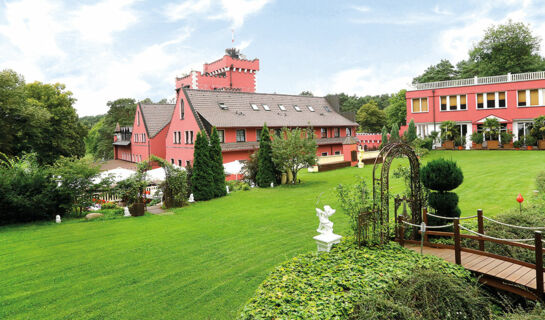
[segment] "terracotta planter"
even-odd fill
[[[482,149],[482,143],[480,144],[474,143],[473,149],[480,150]]]
[[[458,146],[458,150],[462,150],[465,148],[462,146]]]
[[[538,140],[538,148],[541,150],[545,150],[545,140]]]
[[[511,142],[509,143],[503,144],[503,149],[513,149],[513,143]]]
[[[527,146],[527,150],[533,150],[533,146]]]
[[[487,148],[490,150],[497,150],[499,147],[499,141],[497,140],[491,140],[487,142],[488,144],[487,143]]]
[[[453,150],[454,148],[454,141],[446,141],[444,142],[443,143],[443,148],[449,150]]]
[[[135,203],[129,206],[129,212],[130,212],[132,216],[143,216],[145,212],[145,203],[139,202],[141,203]]]
[[[521,149],[518,147],[514,149],[517,150],[517,151]]]

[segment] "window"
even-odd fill
[[[495,108],[495,93],[491,92],[492,93],[487,93],[487,104],[486,109]]]
[[[218,135],[219,137],[220,143],[225,143],[225,135],[224,130],[218,130],[217,133],[218,131]]]
[[[465,95],[453,95],[451,96],[441,96],[440,99],[440,110],[443,111],[448,111],[467,110],[467,96]]]
[[[295,105],[293,106],[294,108],[297,112],[301,112],[302,111],[299,106]]]
[[[329,154],[326,152],[322,152],[321,154],[322,156],[326,156]]]
[[[412,99],[412,112],[415,113],[424,112],[428,112],[428,98],[414,98],[416,99]]]
[[[141,125],[140,124],[140,113],[141,112],[137,111],[137,126]]]
[[[173,164],[175,163],[173,158],[171,158],[171,164],[175,165]]]
[[[256,141],[261,141],[261,139],[262,129],[257,129],[256,132]]]
[[[184,120],[184,101],[185,100],[181,99],[180,104],[180,119],[183,120]]]
[[[264,104],[263,105],[263,109],[266,111],[270,111],[270,109],[268,105]]]
[[[315,112],[315,109],[311,106],[307,106],[307,107],[311,112]]]
[[[457,96],[449,96],[449,109],[450,111],[455,110],[457,110]]]
[[[321,138],[327,138],[327,128],[321,128]]]
[[[334,128],[334,137],[340,137],[340,128]]]
[[[324,110],[327,112],[331,112],[330,108],[328,106],[324,106]]]
[[[346,136],[352,136],[352,128],[346,128]]]
[[[246,141],[245,130],[243,129],[239,129],[241,130],[236,130],[236,142],[244,142]]]
[[[186,167],[189,167],[191,164],[190,160],[186,160]]]
[[[530,134],[530,130],[531,130],[533,126],[533,122],[518,122],[517,125],[518,130],[517,131],[517,136],[518,140],[521,140],[525,135]]]
[[[181,167],[182,165],[182,161],[180,158],[178,161],[178,166]]]
[[[281,133],[282,133],[281,129],[273,129],[275,130],[275,134],[277,137],[281,137]]]
[[[477,109],[486,109],[503,108],[507,108],[506,101],[507,101],[506,96],[506,92],[490,92],[486,93],[481,93],[476,95],[477,99]]]
[[[258,104],[251,104],[251,106],[254,111],[258,111],[259,109],[257,105]]]
[[[499,96],[498,100],[499,104],[498,103],[499,108],[503,108],[506,107],[506,96],[505,92],[499,92]]]
[[[446,111],[447,109],[447,98],[446,96],[442,96],[441,99],[441,105],[440,110],[442,111]]]
[[[335,155],[340,155],[341,154],[340,151],[335,151]]]
[[[544,105],[545,103],[545,89],[532,89],[528,90],[519,90],[518,93],[518,106],[537,106]]]
[[[221,110],[228,110],[228,107],[225,105],[226,104],[221,102],[219,103],[218,104]]]
[[[460,110],[466,110],[467,108],[467,96],[465,95],[461,95],[460,98],[460,105],[459,103]]]
[[[193,131],[185,131],[185,144],[193,144]]]
[[[484,101],[483,94],[477,94],[477,109],[483,109],[484,107]]]
[[[279,104],[278,106],[281,111],[286,111],[286,107],[285,109],[284,105]]]

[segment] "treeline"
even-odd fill
[[[26,153],[35,153],[37,162],[43,164],[52,164],[62,156],[69,157],[82,157],[85,153],[84,139],[87,134],[86,128],[79,120],[74,106],[75,100],[71,92],[66,90],[65,85],[59,83],[51,84],[45,84],[40,82],[26,83],[22,75],[8,69],[0,72],[0,153],[7,157],[20,156]]]
[[[545,70],[545,58],[539,54],[541,41],[539,37],[533,35],[529,27],[523,23],[516,23],[509,21],[505,24],[496,26],[492,26],[487,29],[482,40],[475,45],[468,53],[468,59],[460,61],[454,66],[449,60],[443,59],[437,64],[429,67],[420,75],[413,79],[413,83],[419,83],[449,80],[500,75],[511,73],[521,73],[539,71]]]

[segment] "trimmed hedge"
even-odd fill
[[[381,248],[375,247],[358,248],[352,241],[346,240],[335,246],[329,254],[318,254],[314,252],[300,255],[278,266],[259,287],[255,294],[243,308],[238,319],[334,319],[347,318],[356,304],[363,298],[370,295],[382,294],[387,288],[398,283],[419,268],[431,269],[450,274],[458,278],[469,279],[470,273],[461,267],[432,256],[423,256],[392,243]]]
[[[463,174],[461,170],[454,161],[442,159],[437,159],[429,162],[420,169],[421,180],[424,186],[429,189],[444,192],[452,190],[458,187],[463,181]]]

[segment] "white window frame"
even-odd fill
[[[422,97],[420,98],[411,98],[411,113],[428,113],[429,111],[429,98],[427,97]],[[414,109],[413,100],[416,100],[414,99],[419,99],[420,104],[420,108],[421,110],[422,102],[421,104],[422,99],[426,99],[427,101],[427,105],[428,109],[427,111],[423,111],[415,112]]]
[[[293,105],[294,109],[298,112],[302,112],[301,108],[297,105]]]
[[[495,91],[497,92],[488,92],[476,93],[475,96],[475,106],[476,110],[481,110],[500,109],[506,109],[508,104],[507,102],[508,100],[508,92],[506,91]],[[500,108],[499,103],[499,93],[501,93],[502,92],[505,94],[505,106]],[[490,108],[488,105],[488,95],[489,93],[493,93],[494,95],[494,107]],[[478,108],[478,97],[479,93],[483,95],[483,108]],[[518,91],[520,90],[517,90],[517,106],[518,104]],[[467,102],[467,97],[466,100]]]
[[[306,107],[312,112],[315,112],[315,109],[311,106],[310,105]]]
[[[284,105],[280,104],[278,106],[281,111],[286,111],[287,110]]]
[[[462,94],[458,95],[452,95],[440,96],[439,99],[439,111],[442,112],[466,111],[468,110],[468,95],[466,94]],[[455,96],[456,98],[456,109],[451,110],[450,100],[451,96]],[[466,105],[465,109],[461,109],[461,98],[462,96],[466,96]],[[441,101],[444,96],[446,99],[446,110],[442,109]],[[429,111],[429,106],[428,109]]]
[[[536,107],[545,106],[545,88],[531,88],[533,89],[528,89],[516,90],[516,97],[517,101],[516,103],[517,107],[525,108],[526,107]],[[538,105],[530,105],[530,92],[531,90],[535,90],[537,89],[538,91]],[[524,106],[519,106],[518,95],[518,91],[522,91],[525,90],[526,92],[526,105]]]
[[[264,110],[267,111],[271,111],[270,107],[266,104],[262,104]]]
[[[255,111],[259,111],[259,108],[257,104],[251,103],[250,105],[253,110]]]

